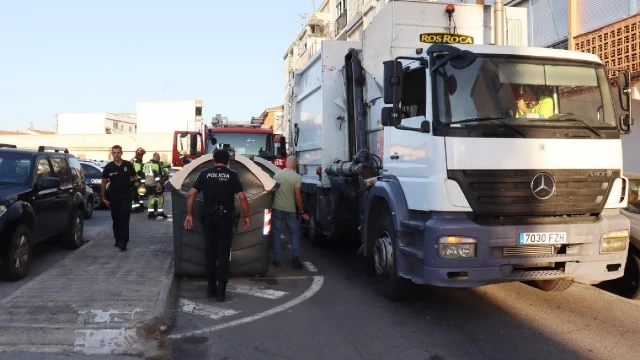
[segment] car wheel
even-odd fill
[[[92,216],[94,209],[94,204],[93,199],[88,199],[86,206],[86,208],[84,218],[86,219],[90,219]]]
[[[84,217],[80,210],[76,210],[73,214],[67,231],[63,238],[62,244],[66,247],[72,249],[76,249],[80,247],[85,244],[85,240],[83,236]]]
[[[94,210],[98,210],[102,208],[103,204],[102,203],[101,197],[99,192],[94,191],[93,196],[93,206]]]
[[[3,279],[11,281],[16,281],[24,278],[27,274],[31,263],[32,255],[33,240],[31,232],[27,226],[23,225],[19,225],[11,237],[10,241],[6,244],[5,256],[2,263],[2,268],[0,268],[0,274]]]

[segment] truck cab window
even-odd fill
[[[423,66],[419,68],[407,71],[403,76],[403,96],[401,104],[401,109],[403,113],[403,118],[407,118],[419,116],[426,116],[426,70]]]

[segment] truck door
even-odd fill
[[[434,180],[429,178],[432,174],[434,166],[434,138],[430,132],[424,132],[398,129],[393,126],[385,126],[384,131],[384,156],[383,163],[386,170],[385,174],[396,176],[401,182],[406,194],[414,194],[406,197],[410,209],[427,210],[426,203],[424,197],[416,195],[425,193],[426,183]],[[402,99],[400,105],[402,113],[401,125],[417,129],[426,126],[430,127],[431,123],[427,117],[430,113],[427,98],[427,83],[428,76],[425,67],[419,66],[404,72],[403,79]],[[429,125],[424,125],[425,120]]]

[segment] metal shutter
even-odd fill
[[[549,46],[564,40],[568,37],[568,0],[532,0],[532,5],[530,15],[530,21],[533,35],[532,46],[543,47]]]
[[[577,26],[578,34],[587,33],[603,26],[620,20],[625,17],[630,15],[631,2],[628,0],[610,0],[606,1],[600,0],[580,0],[578,4],[577,14],[578,20]],[[640,3],[640,1],[636,0],[636,4]]]

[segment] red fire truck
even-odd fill
[[[216,148],[221,148],[223,144],[227,144],[234,148],[237,154],[241,154],[248,157],[260,157],[272,163],[281,169],[285,167],[287,154],[286,149],[286,138],[279,134],[273,134],[273,130],[261,128],[259,124],[221,124],[212,122],[211,126],[204,125],[202,132],[188,131],[174,131],[173,154],[173,160],[174,168],[181,168],[187,162],[204,154],[211,154]]]

